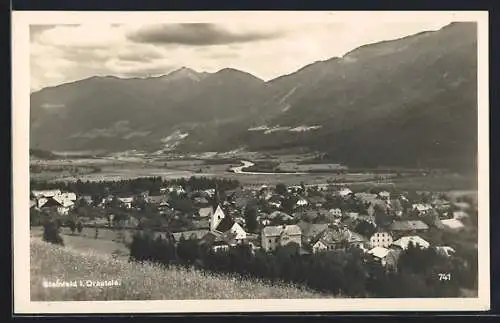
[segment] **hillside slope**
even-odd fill
[[[270,109],[273,113],[267,115],[265,120],[251,125],[256,130],[233,133],[229,127],[220,133],[226,133],[228,139],[219,142],[236,142],[235,146],[242,145],[251,150],[274,149],[285,147],[304,147],[329,153],[331,159],[351,165],[367,166],[388,165],[446,167],[474,169],[477,152],[477,29],[475,23],[454,23],[434,32],[426,32],[396,40],[366,45],[354,50],[342,57],[312,64],[292,74],[270,81],[269,85],[278,108]]]
[[[304,148],[328,153],[330,159],[350,165],[369,166],[419,166],[473,169],[476,163],[477,146],[477,27],[475,23],[460,22],[448,25],[437,31],[425,32],[395,40],[361,46],[342,56],[311,64],[294,73],[266,82],[244,72],[232,69],[224,69],[216,73],[199,73],[185,68],[159,78],[125,80],[112,77],[98,77],[42,90],[31,95],[31,147],[55,150],[82,149],[175,149],[185,151],[227,151],[242,147],[252,150],[264,150],[280,148]]]
[[[198,125],[248,117],[255,109],[266,91],[266,83],[252,75],[233,69],[224,69],[215,73],[198,73],[187,68],[182,68],[162,77],[125,79],[110,76],[104,77],[93,77],[83,80],[43,89],[31,95],[31,147],[49,150],[97,150],[102,149],[118,151],[128,149],[160,149],[164,144],[164,139],[176,131],[187,132]]]
[[[240,299],[293,298],[318,298],[322,295],[290,286],[272,286],[256,280],[241,280],[228,277],[218,277],[193,270],[183,269],[167,269],[148,264],[131,263],[121,260],[115,260],[103,255],[79,251],[65,247],[60,247],[32,238],[30,243],[31,269],[31,301],[108,300],[171,300],[194,299]],[[42,284],[44,280],[54,281],[58,280],[67,282],[76,281],[104,281],[119,280],[120,286],[102,287],[44,288]]]

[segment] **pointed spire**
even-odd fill
[[[220,198],[218,184],[219,183],[215,182],[215,189],[213,203],[212,207],[214,212],[216,211],[218,206],[219,206],[220,202]]]

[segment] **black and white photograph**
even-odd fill
[[[23,313],[160,312],[327,311],[408,310],[489,310],[488,19],[487,12],[235,12],[13,12],[13,127],[14,289],[16,309]]]

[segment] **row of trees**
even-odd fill
[[[161,188],[176,185],[180,186],[189,191],[204,190],[213,188],[217,185],[221,191],[234,189],[240,187],[240,183],[236,180],[230,179],[216,179],[204,177],[193,177],[187,179],[183,178],[171,180],[165,180],[160,177],[146,177],[126,180],[112,181],[84,181],[78,180],[75,182],[58,182],[36,181],[31,181],[30,186],[32,190],[53,189],[59,189],[76,193],[80,195],[89,195],[101,200],[97,197],[102,197],[108,194],[137,194],[146,191],[152,194],[159,194]]]
[[[196,267],[216,273],[237,275],[246,278],[257,278],[272,282],[285,282],[303,285],[315,290],[329,294],[353,297],[458,297],[461,287],[470,288],[477,288],[477,271],[461,258],[442,256],[433,249],[422,250],[413,246],[402,252],[396,270],[388,271],[377,262],[365,257],[361,250],[354,248],[310,255],[300,255],[298,246],[292,244],[279,248],[273,253],[262,251],[253,252],[251,246],[243,244],[225,251],[214,252],[208,245],[199,244],[197,239],[182,239],[176,244],[172,236],[168,234],[164,237],[153,235],[149,233],[137,233],[129,246],[131,259],[138,261],[153,261],[167,266],[172,264]],[[440,280],[439,273],[450,273],[450,280]]]

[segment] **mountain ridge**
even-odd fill
[[[284,147],[304,147],[325,152],[348,163],[375,163],[391,157],[393,163],[423,163],[443,165],[454,165],[453,159],[467,160],[463,165],[473,165],[475,156],[477,117],[477,26],[472,23],[454,23],[437,30],[361,46],[341,56],[308,64],[295,72],[265,81],[247,72],[231,68],[224,68],[214,73],[198,72],[185,67],[156,78],[136,79],[97,79],[56,88],[46,88],[31,95],[32,123],[31,137],[33,146],[57,150],[99,148],[125,149],[132,148],[159,150],[164,146],[164,139],[177,131],[187,134],[167,148],[185,151],[225,151],[241,148],[256,150]],[[188,77],[172,78],[168,85],[159,81],[180,70]],[[429,136],[421,136],[421,129],[430,126]],[[435,148],[436,144],[452,158],[448,158]],[[265,126],[269,129],[260,131],[247,130]],[[52,109],[42,108],[50,105],[62,107]],[[376,137],[383,138],[381,143],[376,142]],[[408,147],[415,146],[413,153]]]

